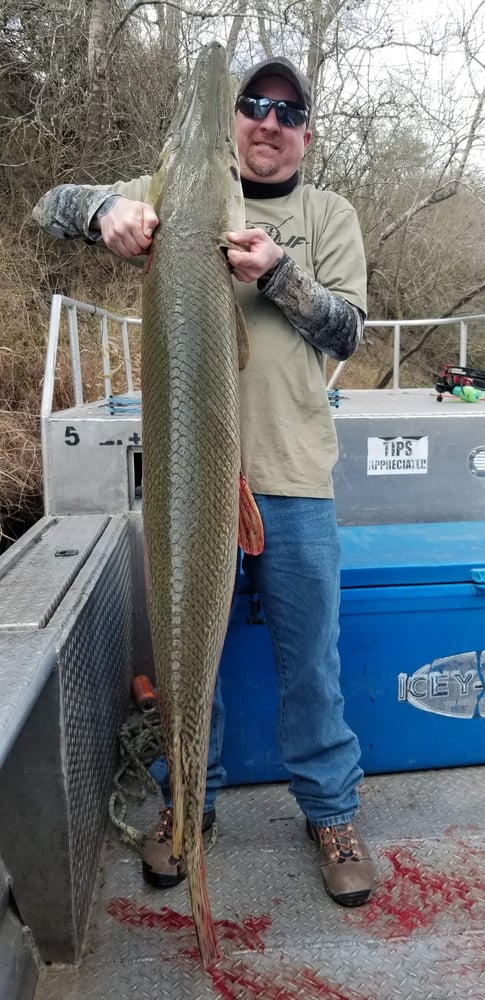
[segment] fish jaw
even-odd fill
[[[234,101],[224,48],[217,41],[202,47],[187,87],[167,136],[152,178],[149,199],[158,215],[163,210],[167,226],[171,222],[180,235],[200,234],[200,248],[202,253],[204,237],[208,235],[224,246],[224,233],[245,228],[245,210],[235,132]]]

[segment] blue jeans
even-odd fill
[[[333,500],[259,495],[255,496],[264,525],[265,547],[260,557],[244,556],[243,567],[254,591],[260,595],[271,636],[278,677],[279,699],[279,745],[282,760],[291,774],[290,789],[305,816],[320,826],[335,825],[351,821],[358,806],[357,787],[363,775],[359,766],[360,750],[357,738],[343,719],[343,699],[339,683],[340,664],[337,646],[339,625],[340,573],[340,548]],[[225,780],[221,757],[224,723],[224,710],[218,677],[214,698],[210,737],[205,812],[214,806],[216,797]]]

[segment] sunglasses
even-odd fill
[[[245,117],[256,120],[264,120],[274,106],[278,122],[282,125],[291,128],[299,127],[307,123],[308,118],[307,111],[290,101],[279,100],[275,100],[265,97],[251,97],[242,95],[237,99],[236,106],[236,110],[240,111]]]

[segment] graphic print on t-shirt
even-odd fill
[[[294,222],[294,214],[275,225],[266,222],[246,220],[246,224],[247,228],[258,228],[262,229],[267,233],[277,246],[292,248],[302,244],[309,243],[304,234],[298,235],[291,231],[292,227],[288,224]]]

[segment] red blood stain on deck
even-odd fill
[[[424,864],[418,864],[410,851],[403,848],[386,850],[383,855],[392,863],[392,873],[378,889],[365,907],[346,915],[346,920],[373,932],[378,932],[383,938],[407,937],[418,929],[431,926],[439,914],[451,908],[456,912],[464,912],[473,918],[473,907],[485,895],[485,873],[483,869],[483,852],[481,856],[482,870],[472,860],[474,855],[479,858],[479,853],[475,848],[457,843],[454,864],[454,870],[466,873],[466,878],[450,873],[440,872]]]
[[[159,929],[174,933],[190,931],[190,939],[193,943],[194,926],[192,916],[183,915],[165,906],[159,911],[154,911],[146,907],[135,904],[132,900],[120,898],[112,901],[106,911],[121,924],[140,929]],[[249,916],[238,922],[226,920],[215,921],[216,933],[219,941],[230,941],[238,950],[264,951],[264,942],[262,936],[272,922],[269,915]],[[198,950],[193,948],[185,949],[182,953],[189,957],[198,957]]]
[[[308,969],[294,969],[289,963],[281,962],[270,971],[261,972],[242,962],[224,958],[208,970],[214,988],[222,1000],[304,1000],[370,1000],[321,979]],[[109,914],[122,925],[137,929],[159,929],[176,935],[180,954],[187,959],[199,960],[199,953],[194,944],[193,920],[191,916],[180,914],[166,906],[155,912],[128,899],[113,899],[107,909]],[[242,951],[264,952],[263,934],[272,925],[271,916],[265,914],[258,916],[247,916],[238,922],[226,920],[214,921],[219,944],[226,941]]]

